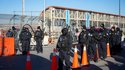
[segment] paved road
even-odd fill
[[[43,53],[41,53],[37,54],[36,51],[31,51],[30,57],[31,57],[32,66],[32,70],[50,70],[51,61],[50,58],[50,54],[52,51],[53,46],[52,48],[52,46],[46,47],[48,46],[44,47],[44,49]],[[18,54],[14,56],[4,56],[0,57],[0,70],[25,70],[26,56],[27,55],[23,56],[25,55],[21,55],[21,54],[19,51]]]
[[[125,48],[124,51],[123,51],[119,54],[112,57],[108,57],[106,60],[102,60],[97,63],[96,63],[92,61],[91,61],[89,66],[88,67],[84,67],[81,69],[86,70],[124,70],[125,68],[125,56],[124,52],[125,54]],[[51,63],[50,56],[51,52],[52,54],[53,47],[56,47],[53,45],[48,45],[50,46],[45,46],[44,49],[43,53],[41,53],[37,54],[36,51],[31,51],[31,58],[32,66],[32,70],[50,70]],[[18,52],[18,55],[12,56],[4,56],[0,57],[0,70],[25,70],[26,56],[20,55],[22,53]],[[72,62],[72,59],[71,60]]]

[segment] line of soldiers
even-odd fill
[[[30,44],[32,36],[32,35],[27,27],[23,27],[23,29],[20,34],[19,37],[21,39],[19,39],[22,44],[22,54],[25,55],[26,55],[27,51],[30,51]],[[37,29],[34,34],[34,39],[36,42],[36,49],[37,53],[41,53],[39,52],[43,53],[43,49],[42,45],[43,47],[42,43],[44,36],[44,34],[43,29],[42,31],[39,25],[37,28]]]
[[[28,28],[27,27],[23,27],[20,34],[19,35],[19,40],[21,44],[22,50],[21,50],[23,55],[26,55],[28,50],[29,52],[30,50],[30,44],[32,36],[32,35]],[[44,32],[45,31],[41,30],[40,26],[38,26],[37,29],[34,34],[34,39],[36,42],[36,49],[37,53],[41,53],[39,52],[43,53],[42,41],[43,41],[44,36]],[[17,30],[13,25],[12,30],[10,28],[6,34],[6,37],[14,37],[15,38],[15,42],[16,42],[17,34],[18,31]],[[15,49],[16,53],[17,51],[19,48],[18,49],[17,45],[15,45]],[[19,43],[18,42],[18,44],[19,44]]]
[[[13,26],[12,25],[12,29],[9,29],[6,34],[6,37],[12,37],[16,38],[17,36],[17,29]]]
[[[14,48],[15,52],[17,52],[18,48],[17,50],[17,42],[18,42],[16,38],[17,38],[18,31],[16,27],[12,26],[13,27],[6,32],[6,37],[14,37],[14,42],[15,50]]]
[[[87,29],[86,26],[82,26],[82,30],[78,37],[78,48],[81,48],[79,49],[80,51],[81,57],[82,59],[82,55],[84,44],[87,48],[87,51],[89,60],[94,60],[96,63],[97,59],[98,58],[94,59],[94,57],[96,54],[96,49],[97,47],[99,51],[99,55],[102,60],[104,60],[105,59],[107,54],[106,51],[106,46],[108,42],[110,44],[111,54],[112,55],[116,54],[117,52],[121,51],[121,44],[120,46],[121,42],[122,32],[120,29],[121,28],[115,27],[114,26],[110,29],[108,29],[104,27],[104,24],[101,24],[99,29],[98,27],[98,29],[93,26],[89,28],[91,29]],[[73,43],[72,39],[73,41],[72,35],[70,31],[68,31],[68,28],[63,28],[62,30],[62,34],[60,36],[58,40],[57,45],[56,47],[59,52],[59,70],[63,70],[63,61],[65,61],[66,67],[67,70],[69,70],[70,66],[71,66],[70,59],[70,52],[72,48],[72,43]]]

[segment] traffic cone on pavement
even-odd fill
[[[56,54],[56,49],[54,47],[53,51],[52,62],[51,66],[51,70],[58,70],[58,67]]]
[[[95,54],[94,59],[95,63],[96,61],[100,61],[99,53],[98,50],[98,46],[96,46],[96,56]]]
[[[75,45],[74,54],[72,66],[73,69],[78,68],[79,68],[78,56],[77,51],[77,49]]]
[[[26,65],[26,70],[32,70],[32,68],[30,56],[30,52],[28,50],[27,54]]]
[[[111,56],[110,51],[110,47],[108,42],[107,45],[107,57],[110,57]]]
[[[83,65],[84,66],[89,64],[88,61],[87,53],[86,48],[86,46],[84,46],[82,57],[82,61],[81,65]]]

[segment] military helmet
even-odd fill
[[[40,26],[38,26],[37,29],[40,29]]]
[[[104,27],[104,24],[99,25],[102,27]]]
[[[115,29],[115,25],[114,27],[113,25],[111,29]]]
[[[68,28],[64,28],[61,30],[62,34],[67,34],[68,32]]]
[[[79,32],[78,28],[77,27],[75,31],[78,32]]]
[[[84,25],[81,26],[83,27],[81,28],[86,29],[86,26]]]
[[[29,28],[27,27],[26,27],[21,28],[25,31]]]
[[[13,26],[12,25],[12,30],[16,30],[17,29]]]
[[[90,29],[91,30],[96,30],[95,26],[91,26]]]
[[[120,28],[118,27],[115,29],[118,31],[120,31]]]

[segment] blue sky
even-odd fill
[[[119,13],[119,0],[46,0],[46,7],[51,6],[62,6],[72,8],[76,8],[86,10],[90,10],[100,12],[104,12],[108,13],[117,14]],[[21,11],[22,9],[22,0],[0,0],[0,14],[11,14],[15,13],[12,11]],[[25,11],[40,11],[38,12],[33,12],[33,15],[38,15],[41,13],[39,12],[43,10],[43,0],[25,0]],[[124,3],[125,5],[125,0],[121,0],[121,15],[124,15],[125,17],[125,7]],[[22,13],[20,12],[14,12],[17,13]],[[28,12],[24,14],[29,14]]]

